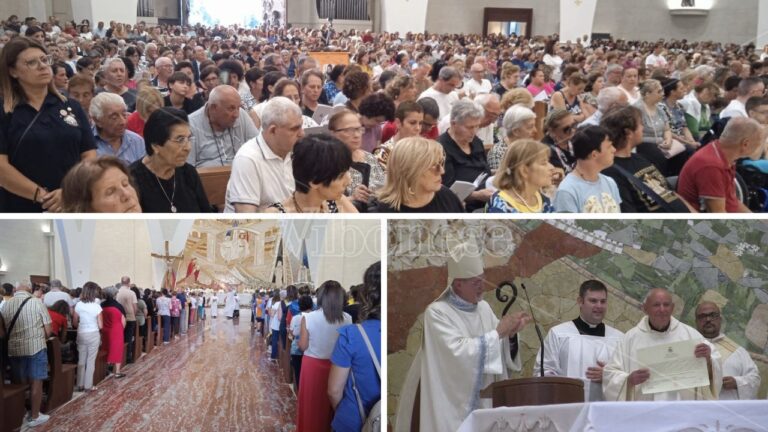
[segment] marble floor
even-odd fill
[[[269,361],[266,351],[268,346],[256,331],[251,331],[249,311],[242,310],[239,322],[221,317],[206,320],[204,330],[201,325],[192,326],[189,333],[168,345],[157,348],[149,355],[143,355],[139,361],[125,368],[126,377],[121,379],[108,378],[99,385],[96,391],[82,394],[78,392],[73,400],[53,412],[48,422],[35,428],[25,428],[30,431],[139,431],[143,432],[162,431],[213,431],[218,432],[241,431],[294,431],[296,398],[290,386],[283,381],[276,363]]]

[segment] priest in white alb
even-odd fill
[[[744,400],[755,399],[761,382],[759,370],[747,351],[725,335],[721,333],[722,315],[719,306],[712,302],[706,301],[699,304],[695,312],[697,328],[707,340],[714,345],[722,358],[723,372],[722,389],[719,396],[719,400]]]
[[[457,430],[465,418],[476,408],[491,408],[492,400],[480,398],[479,392],[491,383],[510,378],[510,371],[520,371],[521,365],[517,349],[517,334],[530,320],[529,314],[521,312],[508,314],[499,320],[487,302],[483,300],[486,284],[484,277],[482,253],[468,243],[449,242],[448,272],[449,286],[425,311],[422,347],[412,363],[401,394],[395,431],[410,431],[414,402],[419,406],[419,431],[424,432],[444,432]],[[415,401],[416,391],[420,385],[420,399]]]
[[[686,400],[716,400],[720,391],[722,380],[721,360],[719,354],[709,342],[695,329],[673,318],[674,304],[670,292],[661,288],[655,288],[650,290],[643,302],[643,309],[646,315],[636,326],[628,331],[619,343],[611,359],[604,369],[603,382],[603,392],[606,401],[663,401]],[[639,361],[638,351],[642,349],[655,348],[686,340],[696,345],[692,349],[694,358],[702,358],[706,360],[706,372],[708,376],[708,385],[675,390],[643,393],[643,386],[651,377],[651,370]]]
[[[227,291],[225,297],[224,314],[228,319],[232,319],[234,316],[234,312],[237,306],[236,292],[234,288],[230,287],[227,287]]]
[[[550,329],[544,341],[544,375],[576,378],[584,381],[585,401],[603,401],[602,385],[603,369],[610,358],[616,346],[623,336],[621,331],[603,323],[607,308],[607,287],[599,280],[588,280],[580,285],[577,301],[579,308],[579,315],[576,319],[559,324]],[[534,369],[534,375],[539,376],[541,363],[541,351],[538,352]]]

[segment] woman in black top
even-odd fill
[[[463,213],[464,209],[460,200],[454,193],[442,184],[442,177],[445,172],[445,154],[442,147],[438,142],[420,137],[412,137],[400,140],[391,152],[388,159],[388,169],[386,183],[380,193],[377,212],[388,213],[396,212],[407,213]]]
[[[76,101],[64,97],[53,87],[51,61],[44,47],[35,40],[25,37],[16,37],[5,46],[0,55],[0,93],[4,96],[0,113],[0,198],[0,210],[4,212],[57,212],[61,210],[61,195],[60,184],[69,169],[82,160],[96,157],[96,148],[87,115]]]
[[[144,130],[144,136],[147,156],[131,164],[131,173],[138,188],[142,210],[149,213],[155,212],[190,213],[212,212],[200,179],[194,167],[186,162],[191,146],[191,134],[186,113],[180,110],[166,107],[154,111],[147,120]]]
[[[481,174],[490,175],[490,170],[488,165],[483,142],[476,136],[480,123],[484,117],[484,110],[480,105],[468,100],[462,100],[452,105],[450,117],[450,129],[438,138],[438,142],[443,146],[446,155],[445,170],[443,177],[443,184],[450,188],[456,180],[473,183]],[[469,212],[483,207],[490,198],[492,191],[484,187],[486,180],[482,180],[481,185],[466,198],[467,208]]]

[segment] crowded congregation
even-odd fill
[[[276,220],[225,222],[214,220],[166,223],[158,221],[78,221],[72,224],[48,221],[55,243],[49,247],[37,221],[0,220],[0,233],[6,237],[13,231],[27,235],[28,243],[11,254],[5,244],[0,250],[8,269],[0,272],[3,290],[0,305],[0,396],[0,431],[144,430],[161,432],[169,423],[182,430],[210,430],[216,425],[224,430],[303,431],[352,431],[380,425],[381,361],[381,270],[378,244],[336,247],[326,245],[324,254],[313,251],[323,240],[301,239],[305,253],[291,238],[297,229],[348,238],[364,231],[379,237],[380,222],[362,221],[351,228],[342,221],[281,223]],[[152,241],[156,226],[173,227],[181,241]],[[55,246],[62,248],[49,259],[24,262],[44,248]],[[92,227],[97,233],[91,238],[82,236],[76,225]],[[36,275],[24,280],[16,277],[34,271]],[[105,245],[116,241],[122,242],[117,250]],[[74,241],[86,247],[69,246]]]
[[[2,22],[0,76],[3,110],[0,116],[0,207],[4,212],[319,213],[393,212],[442,213],[603,213],[762,212],[768,203],[764,129],[768,122],[768,51],[755,46],[681,40],[634,41],[618,39],[560,40],[557,34],[542,36],[371,32],[333,28],[211,26],[77,21],[11,16]]]

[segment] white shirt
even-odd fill
[[[43,302],[46,307],[50,308],[58,301],[63,300],[67,302],[70,307],[74,306],[73,300],[70,295],[62,291],[50,291],[46,294],[45,294],[43,298]]]
[[[440,119],[446,116],[450,115],[452,105],[459,100],[458,96],[453,92],[446,94],[440,92],[431,87],[421,93],[418,99],[422,99],[426,97],[429,97],[435,100],[439,108],[439,115]]]
[[[234,203],[255,205],[260,211],[275,203],[282,202],[293,193],[295,185],[292,170],[291,154],[282,159],[271,150],[264,140],[263,134],[259,134],[257,137],[246,142],[236,155],[233,161],[232,170],[226,193],[226,202],[225,213],[235,213]]]
[[[342,326],[352,323],[351,317],[348,313],[343,313],[343,323],[327,323],[322,309],[318,309],[307,314],[301,314],[302,318],[305,322],[305,326],[309,334],[309,346],[303,355],[319,359],[329,359],[333,351],[338,335],[337,329]]]
[[[586,378],[587,368],[597,366],[598,361],[606,364],[610,358],[615,347],[623,336],[622,332],[610,326],[605,325],[605,336],[581,335],[572,320],[551,327],[544,341],[544,376],[562,376],[580,379],[584,382],[585,401],[599,401],[603,400],[602,388],[600,383],[596,383]],[[533,372],[535,376],[539,376],[541,350],[538,351]]]
[[[79,317],[78,333],[83,333],[99,331],[97,317],[102,311],[100,304],[96,301],[86,303],[81,301],[75,307],[75,311]]]
[[[655,68],[662,68],[667,66],[667,62],[665,58],[660,55],[650,54],[645,61],[645,66]]]
[[[723,109],[720,114],[720,118],[737,117],[748,117],[744,103],[743,103],[737,99],[733,99],[726,108]]]
[[[489,80],[483,79],[479,82],[474,79],[469,79],[465,84],[464,89],[469,95],[473,94],[477,95],[482,94],[489,94],[492,89],[492,85]]]
[[[271,311],[270,322],[270,329],[274,331],[279,331],[281,318],[280,316],[281,310],[280,301],[270,306]]]
[[[723,376],[730,376],[735,379],[737,386],[737,390],[726,389],[722,389],[719,395],[719,400],[744,400],[755,399],[761,382],[761,377],[758,368],[746,350],[724,335],[719,336],[708,340],[716,347],[722,358],[723,368]]]

